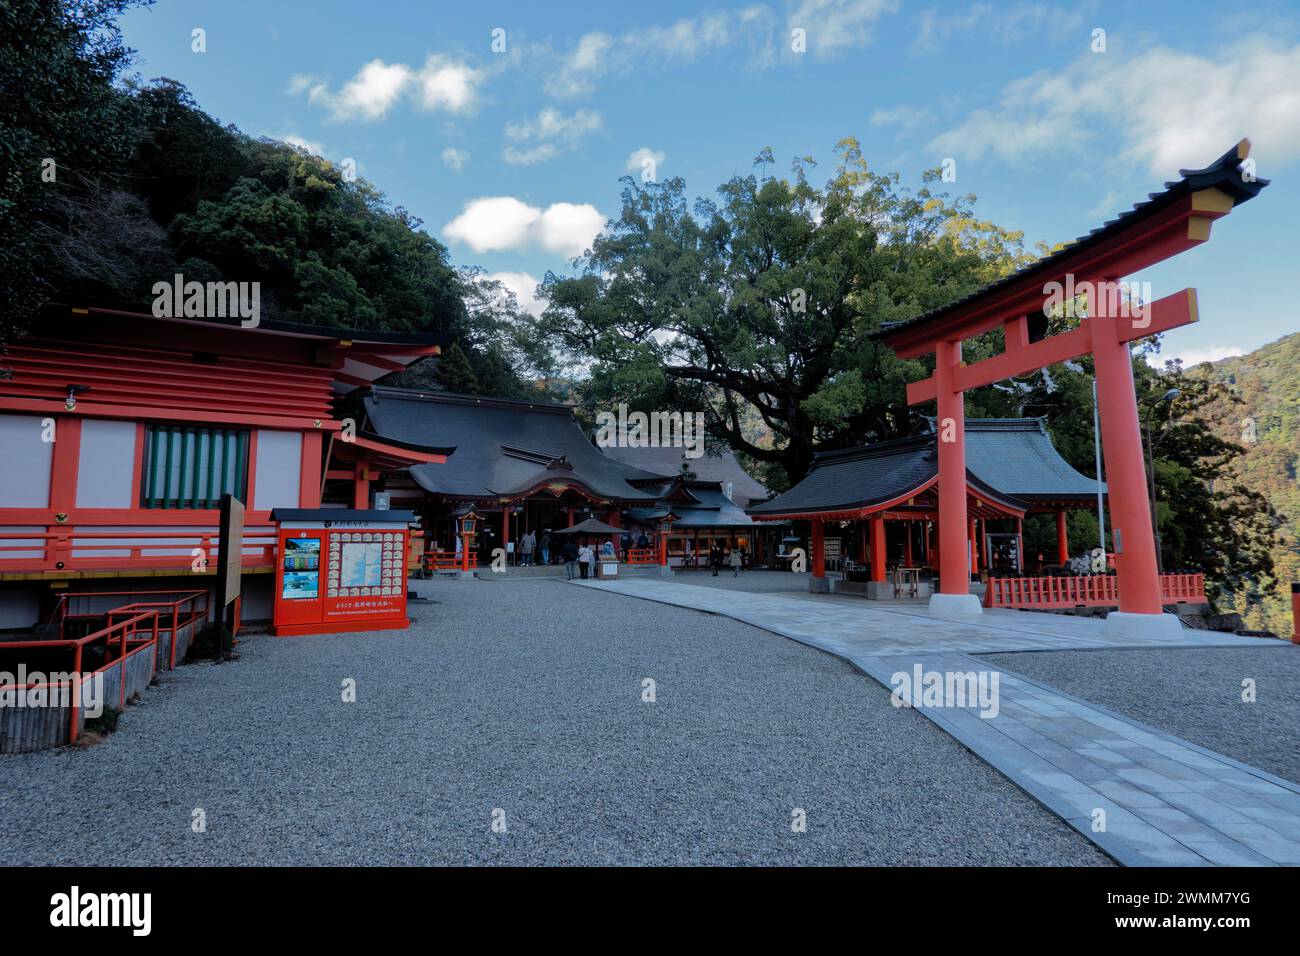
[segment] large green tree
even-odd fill
[[[82,241],[82,248],[71,250],[71,262],[93,269],[95,242],[86,240],[125,213],[133,228],[141,226],[139,212],[125,196],[102,194],[99,182],[104,173],[122,169],[130,154],[134,132],[127,107],[112,84],[131,59],[114,22],[119,13],[143,0],[5,0],[0,5],[0,302],[0,343],[26,327],[51,292],[49,269],[60,266],[59,251],[66,235]],[[91,223],[82,222],[75,208],[88,198],[96,200]],[[123,278],[117,265],[107,272]]]
[[[770,484],[781,488],[805,474],[815,450],[905,434],[915,426],[902,400],[904,383],[919,374],[919,364],[901,361],[868,337],[885,322],[907,317],[956,297],[1023,260],[1019,235],[973,219],[970,196],[953,199],[931,189],[935,174],[914,194],[900,186],[898,176],[871,172],[854,139],[838,144],[838,164],[824,186],[811,182],[812,159],[797,159],[788,178],[764,174],[735,177],[718,188],[718,200],[689,201],[682,179],[647,184],[625,177],[620,214],[580,260],[577,277],[547,276],[543,288],[549,304],[536,332],[572,364],[590,370],[584,397],[593,408],[624,400],[635,407],[706,411],[710,434],[764,466]],[[765,169],[774,161],[767,149],[755,161]]]

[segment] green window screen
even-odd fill
[[[145,451],[142,478],[142,507],[153,509],[208,509],[218,507],[222,493],[229,492],[242,501],[246,495],[250,432],[244,430],[149,424],[146,428]]]

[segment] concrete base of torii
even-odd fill
[[[929,613],[934,616],[950,619],[966,619],[983,614],[983,608],[979,598],[973,594],[955,594],[935,593],[930,596],[928,607]]]
[[[1151,641],[1176,640],[1181,637],[1183,626],[1178,616],[1173,614],[1138,613],[1114,611],[1109,613],[1105,620],[1104,632],[1107,636],[1119,638],[1136,643],[1145,643]]]

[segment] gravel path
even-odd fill
[[[1289,644],[1281,647],[1237,648],[1178,648],[1155,651],[1142,650],[1024,653],[981,655],[979,660],[986,660],[1233,758],[1300,783],[1300,647]],[[1257,700],[1249,704],[1242,701],[1244,679],[1254,680]]]
[[[236,663],[188,666],[168,675],[121,719],[119,732],[92,748],[0,758],[0,860],[7,864],[946,864],[1105,865],[1099,851],[917,713],[890,707],[887,691],[828,655],[727,619],[540,580],[508,582],[418,581],[419,590],[444,603],[412,608],[419,621],[409,632],[244,640]],[[340,701],[345,678],[357,680],[357,703]],[[794,807],[807,811],[807,832],[790,830]],[[642,679],[656,680],[656,703],[641,702]],[[194,809],[206,811],[206,833],[191,831]],[[491,832],[493,809],[503,809],[506,833]]]

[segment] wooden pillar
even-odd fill
[[[813,578],[825,578],[825,556],[824,527],[822,519],[813,517],[811,536],[811,573]]]
[[[1065,509],[1059,509],[1056,513],[1057,547],[1057,564],[1066,565],[1070,558],[1066,514]]]
[[[968,549],[970,556],[970,570],[972,574],[978,575],[979,571],[978,532],[977,519],[971,518],[969,522]]]
[[[303,433],[299,496],[299,508],[319,508],[321,495],[322,455],[323,434],[319,431],[309,431]]]
[[[1018,570],[1023,574],[1027,568],[1023,547],[1023,518],[1017,516],[1016,521],[1017,547],[1017,553],[1019,564]]]
[[[574,523],[574,510],[572,506],[570,506],[567,511],[568,527],[573,527]]]
[[[510,504],[503,504],[502,509],[502,541],[501,546],[506,557],[507,563],[509,560],[509,551],[508,544],[510,540]]]
[[[1115,544],[1119,611],[1130,613],[1161,614],[1162,607],[1142,444],[1129,345],[1119,339],[1121,320],[1110,314],[1120,300],[1111,282],[1099,283],[1095,304],[1088,302],[1093,314],[1087,322],[1091,330],[1109,507]]]
[[[936,342],[935,362],[938,414],[936,425],[938,432],[938,495],[941,593],[953,595],[969,595],[969,576],[966,556],[967,508],[966,469],[964,437],[964,393],[956,388],[954,375],[961,362],[961,341]]]
[[[354,491],[353,508],[361,511],[369,508],[369,483],[370,477],[369,473],[368,462],[360,460],[355,463],[354,470]]]
[[[902,522],[905,531],[904,548],[904,565],[907,567],[913,567],[913,522],[909,521]]]
[[[871,548],[871,570],[870,577],[872,581],[881,582],[886,581],[886,545],[885,522],[882,517],[871,517],[870,522]]]

